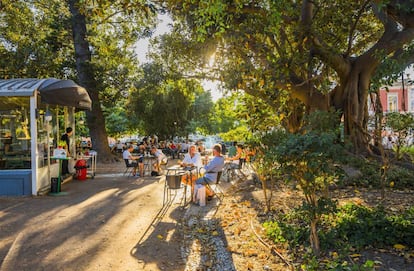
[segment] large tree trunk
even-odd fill
[[[350,75],[347,83],[344,88],[345,99],[343,108],[342,108],[344,116],[344,136],[351,142],[355,152],[366,152],[368,146],[367,125],[368,121],[367,100],[368,89],[363,87],[365,84],[361,81],[362,79],[358,70]]]
[[[370,152],[369,147],[369,135],[367,131],[368,117],[368,107],[367,103],[368,95],[368,91],[373,67],[359,64],[362,60],[353,63],[351,70],[346,78],[342,78],[341,82],[341,86],[336,89],[332,92],[331,103],[337,110],[341,110],[343,113],[343,120],[345,141],[352,144],[355,153],[365,153]]]
[[[105,128],[105,120],[101,108],[99,96],[99,91],[94,87],[97,85],[94,73],[93,65],[91,65],[91,56],[90,45],[87,39],[86,18],[79,10],[79,0],[68,0],[68,4],[72,15],[72,28],[74,44],[78,82],[82,86],[86,88],[92,100],[92,110],[86,112],[87,119],[87,123],[90,133],[93,149],[97,151],[101,162],[110,162],[114,158],[110,151],[108,143],[108,137]]]

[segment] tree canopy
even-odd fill
[[[236,92],[242,91],[256,98],[241,98],[239,102],[248,109],[236,117],[245,118],[252,131],[259,128],[255,119],[266,117],[275,123],[264,123],[260,129],[269,129],[280,124],[293,133],[300,131],[304,116],[313,111],[334,109],[341,113],[344,121],[345,139],[352,143],[356,151],[366,151],[369,141],[367,99],[370,88],[386,76],[391,79],[413,61],[413,0],[370,1],[366,0],[350,1],[278,1],[262,0],[212,1],[198,0],[133,1],[129,0],[105,1],[53,0],[1,1],[1,55],[0,66],[3,77],[61,77],[74,79],[87,88],[94,102],[92,112],[88,112],[87,119],[93,142],[100,152],[107,152],[105,126],[117,130],[114,124],[106,125],[105,119],[117,121],[116,111],[121,114],[127,97],[135,89],[144,89],[149,76],[141,80],[135,46],[137,40],[151,35],[156,23],[156,12],[166,8],[174,19],[173,32],[154,41],[156,45],[150,55],[154,63],[161,64],[169,77],[157,86],[158,90],[173,96],[167,98],[184,104],[184,112],[171,114],[177,121],[170,119],[168,123],[180,123],[162,132],[170,135],[175,128],[184,133],[197,128],[209,132],[216,130],[207,120],[209,99],[193,79],[213,79],[221,81],[223,88]],[[194,92],[195,96],[187,95]]]
[[[204,53],[205,57],[199,57],[199,65],[214,54],[215,65],[209,69],[209,73],[223,82],[228,89],[241,90],[256,97],[260,97],[284,116],[286,128],[293,132],[298,131],[303,123],[303,116],[314,110],[327,110],[332,107],[343,114],[346,139],[352,143],[356,151],[367,151],[369,136],[366,129],[368,116],[367,103],[368,91],[374,75],[385,67],[387,72],[394,73],[397,69],[389,69],[391,60],[400,72],[412,61],[412,40],[414,36],[412,11],[413,1],[281,1],[224,1],[182,0],[180,1],[165,1],[175,20],[179,22],[175,28],[181,33],[183,47],[190,45],[194,52]]]
[[[109,110],[126,97],[138,75],[138,64],[135,48],[137,40],[150,34],[156,23],[156,5],[145,1],[133,1],[125,0],[109,1],[47,0],[11,1],[6,0],[0,2],[1,17],[0,52],[2,56],[0,63],[0,70],[4,78],[27,77],[52,77],[73,79],[79,84],[87,89],[92,100],[92,111],[85,113],[94,148],[99,152],[103,160],[111,160],[107,139],[105,120],[110,114]]]
[[[164,70],[164,66],[154,62],[143,65],[144,76],[135,85],[135,89],[131,91],[128,106],[128,111],[131,112],[132,122],[144,132],[148,134],[156,134],[161,138],[171,138],[175,136],[185,136],[194,131],[192,125],[196,122],[199,127],[208,126],[207,122],[212,106],[211,95],[205,92],[197,80],[185,79],[179,77]]]

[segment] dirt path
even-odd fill
[[[141,179],[125,177],[118,173],[123,171],[123,162],[109,167],[101,164],[96,178],[82,182],[74,180],[63,185],[62,190],[68,195],[18,198],[0,198],[0,271],[15,270],[184,270],[183,263],[180,257],[180,238],[176,230],[176,219],[181,216],[182,209],[173,205],[168,210],[162,209],[163,185],[162,177]]]

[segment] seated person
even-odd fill
[[[145,149],[146,149],[144,145],[143,144],[139,144],[141,145],[138,145],[138,149],[137,154],[138,152],[137,156],[139,157],[138,160],[139,173],[141,177],[144,177],[144,163]]]
[[[198,151],[200,154],[201,155],[205,155],[205,147],[201,141],[199,141],[197,145],[198,145]]]
[[[182,153],[187,153],[188,151],[189,146],[188,141],[185,141],[181,143],[179,152]]]
[[[173,158],[171,159],[175,159],[176,154],[177,150],[177,148],[173,141],[171,141],[166,144],[166,148],[168,155],[169,155]]]
[[[224,158],[221,154],[221,144],[217,144],[213,146],[213,154],[214,158],[210,161],[209,161],[207,165],[204,166],[205,174],[203,177],[197,179],[196,182],[193,195],[193,200],[196,204],[197,202],[197,195],[198,189],[199,189],[207,183],[212,183],[217,181],[217,178],[218,172],[222,171],[222,170],[224,166]],[[206,189],[206,193],[210,192],[211,193],[206,196],[211,197],[215,194],[210,191],[208,192]]]
[[[202,166],[201,154],[196,151],[196,146],[192,144],[189,148],[189,152],[185,154],[183,161],[179,164],[183,167],[196,167],[197,173]],[[197,177],[197,174],[191,174],[192,178],[190,181],[190,175],[184,175],[181,181],[185,184],[191,185],[192,189],[192,191],[194,191],[194,187],[195,181]]]
[[[229,157],[225,160],[230,161],[231,161],[230,165],[229,163],[230,169],[239,169],[240,167],[240,160],[242,159],[243,153],[243,149],[241,144],[238,144],[236,148],[236,152],[234,156]]]
[[[130,153],[132,152],[134,148],[133,145],[129,145],[126,150],[123,151],[123,159],[126,160],[127,160],[128,164],[129,165],[134,167],[133,171],[133,175],[137,177],[140,175],[136,173],[136,170],[139,164],[139,168],[141,176],[143,176],[143,171],[144,167],[143,165],[142,156],[134,156]],[[140,159],[141,161],[141,162],[139,161]],[[142,170],[141,168],[142,166]]]
[[[160,176],[160,165],[167,162],[167,158],[163,152],[155,147],[156,146],[152,146],[151,149],[151,154],[156,157],[156,160],[154,164],[153,165],[153,170],[151,173],[151,175],[158,176]]]
[[[229,148],[228,153],[228,157],[232,157],[236,155],[237,151],[237,141],[236,142],[235,140]]]

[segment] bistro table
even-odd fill
[[[190,182],[184,185],[184,190],[183,194],[184,200],[184,206],[188,205],[187,204],[186,199],[187,199],[186,194],[187,196],[187,186],[190,185],[191,187],[192,178],[194,170],[195,171],[197,175],[197,167],[193,166],[181,167],[183,166],[177,165],[173,165],[175,166],[168,167],[166,177],[164,189],[164,193],[163,206],[167,202],[168,202],[168,194],[169,190],[174,189],[180,189],[182,186],[182,177],[186,175],[188,179],[189,177]],[[193,192],[191,188],[191,200],[193,196]],[[167,200],[166,202],[165,197],[167,194]]]
[[[149,172],[149,176],[151,176],[151,172],[153,171],[153,165],[156,161],[157,158],[156,157],[152,155],[147,155],[147,154],[143,156],[144,170],[144,174],[145,176],[145,172]]]

